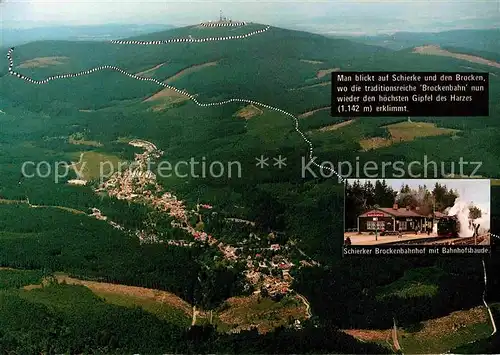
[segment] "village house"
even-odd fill
[[[280,245],[278,244],[272,244],[270,247],[271,250],[280,250]]]

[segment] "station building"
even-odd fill
[[[418,230],[424,230],[428,227],[432,228],[434,218],[439,219],[446,215],[439,212],[435,212],[434,216],[421,214],[418,207],[415,209],[410,209],[409,207],[401,208],[395,203],[392,208],[377,208],[366,212],[358,216],[358,232],[372,232],[376,230],[395,231],[408,232]]]

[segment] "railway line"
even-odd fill
[[[471,245],[482,245],[489,244],[490,238],[490,233],[486,233],[476,237],[456,238],[448,239],[448,238],[444,240],[438,241],[432,243],[428,243],[428,244],[437,245],[452,245],[456,246]]]
[[[486,233],[476,237],[435,237],[429,237],[417,238],[409,240],[403,240],[384,243],[378,243],[385,245],[451,245],[455,246],[470,245],[482,245],[489,244],[490,237],[490,233]]]
[[[462,239],[454,241],[451,245],[479,245],[483,243],[484,241],[488,240],[489,235],[488,236],[487,234],[476,237],[462,238]]]

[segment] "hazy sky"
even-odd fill
[[[386,179],[386,184],[395,190],[400,191],[402,185],[407,185],[411,188],[417,189],[419,185],[421,186],[425,184],[429,190],[432,190],[436,182],[446,186],[450,189],[454,189],[463,201],[471,202],[483,211],[490,211],[490,199],[491,187],[490,180],[486,179],[427,179],[423,180],[401,179]],[[376,179],[359,179],[360,182],[370,181],[375,185]],[[351,183],[355,180],[348,179],[349,183]]]
[[[396,1],[373,0],[315,1],[262,1],[258,0],[202,1],[182,0],[184,1],[154,0],[133,1],[125,0],[4,0],[0,7],[3,26],[21,28],[51,25],[74,25],[120,23],[145,24],[164,24],[182,26],[218,18],[220,9],[229,17],[235,20],[244,20],[280,26],[289,26],[326,33],[353,32],[359,33],[366,32],[372,33],[377,30],[381,32],[402,31],[434,30],[440,26],[457,26],[465,28],[470,27],[480,27],[481,21],[486,18],[493,19],[494,15],[500,19],[500,1],[494,0],[443,0],[418,0]]]

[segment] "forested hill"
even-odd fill
[[[248,97],[299,113],[303,110],[329,104],[329,90],[287,91],[294,88],[331,80],[325,73],[318,77],[318,71],[339,68],[346,69],[360,67],[370,62],[369,58],[377,54],[383,55],[392,51],[383,48],[359,44],[345,40],[327,38],[323,36],[271,27],[268,31],[248,38],[200,43],[176,43],[153,45],[114,44],[105,42],[41,41],[16,47],[14,59],[18,64],[34,58],[55,57],[66,57],[57,65],[20,68],[19,71],[36,79],[63,73],[80,71],[102,65],[113,65],[134,74],[164,64],[154,72],[155,79],[164,80],[189,67],[216,62],[193,75],[185,75],[177,79],[173,85],[197,95],[203,101],[227,97]],[[13,78],[5,76],[1,79],[2,93],[17,100],[25,95],[31,95],[29,105],[42,105],[46,110],[55,102],[65,102],[90,108],[108,107],[110,101],[144,97],[160,89],[157,85],[128,78],[116,72],[104,71],[95,73],[87,77],[54,82],[44,86],[44,90],[28,85],[22,85]],[[255,24],[229,30],[214,28],[185,27],[132,38],[138,40],[165,40],[171,38],[186,38],[190,35],[195,38],[205,38],[243,35],[266,27]],[[0,62],[0,75],[7,74],[7,62]],[[75,91],[70,94],[64,89],[68,85],[72,85]],[[94,87],[101,87],[106,93],[97,93]]]
[[[457,59],[417,55],[405,52],[396,53],[389,49],[302,32],[271,27],[268,31],[247,38],[199,43],[175,43],[155,45],[115,44],[107,42],[57,41],[38,41],[16,47],[14,59],[17,64],[36,58],[60,57],[56,65],[25,65],[17,70],[35,79],[41,79],[51,75],[81,71],[103,65],[113,65],[131,73],[137,73],[159,66],[152,75],[159,80],[164,80],[187,68],[201,66],[175,79],[172,85],[196,95],[201,101],[209,101],[217,98],[246,97],[279,107],[295,114],[330,105],[330,90],[324,87],[312,85],[329,82],[331,70],[462,71],[463,62]],[[0,63],[1,93],[14,101],[19,101],[28,94],[31,98],[26,104],[36,111],[55,109],[59,111],[65,106],[93,109],[106,107],[114,100],[140,99],[160,90],[158,86],[149,82],[140,82],[111,70],[96,72],[86,77],[56,81],[43,86],[43,90],[36,86],[26,85],[7,75],[7,60]],[[242,35],[266,27],[263,25],[254,24],[235,29],[186,27],[134,37],[129,40],[165,40],[171,38],[207,38]],[[306,90],[293,90],[305,86],[311,86]],[[65,88],[69,85],[74,88],[70,93]],[[96,91],[96,87],[102,88],[103,92]]]

